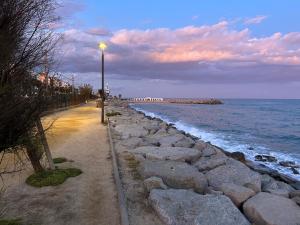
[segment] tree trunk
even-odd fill
[[[50,169],[53,170],[55,169],[55,167],[52,157],[49,147],[44,131],[40,118],[36,121],[36,123],[39,135],[41,139],[42,144],[44,148],[45,154],[47,158],[49,165]]]
[[[44,170],[44,169],[40,163],[40,157],[39,157],[37,149],[35,149],[35,147],[30,143],[31,144],[27,144],[26,147],[27,154],[31,162],[33,168],[36,173],[39,172],[45,171]]]

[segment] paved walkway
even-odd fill
[[[107,134],[107,127],[100,125],[100,110],[95,107],[95,103],[89,103],[87,105],[60,112],[46,117],[43,122],[45,128],[54,121],[51,128],[47,133],[49,143],[51,151],[54,157],[65,157],[74,162],[68,162],[60,165],[63,167],[75,167],[79,168],[84,172],[79,176],[74,178],[70,178],[63,184],[56,187],[52,187],[36,188],[30,187],[22,182],[17,186],[8,190],[5,194],[4,199],[4,204],[6,208],[6,216],[23,218],[26,222],[48,225],[119,225],[119,213],[117,201],[117,195],[112,173],[112,165]]]

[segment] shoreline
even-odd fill
[[[111,102],[107,108],[107,112],[118,112],[118,115],[110,117],[113,142],[117,155],[124,192],[127,202],[129,220],[134,225],[142,224],[147,225],[163,225],[157,220],[160,219],[165,224],[181,224],[185,225],[196,224],[259,224],[262,218],[269,222],[263,224],[295,224],[300,218],[300,200],[296,196],[300,196],[300,182],[296,182],[281,175],[272,173],[264,168],[257,168],[249,163],[240,152],[231,153],[178,129],[159,118],[154,118],[132,108],[125,102]],[[200,215],[205,217],[206,223],[194,223]],[[272,223],[279,220],[285,223]],[[270,213],[274,214],[274,217],[269,217]],[[284,209],[284,215],[280,212]]]
[[[158,117],[153,113],[149,112],[152,115],[147,115],[144,111],[137,109],[136,109],[130,105],[132,104],[136,104],[134,103],[129,102],[128,107],[136,112],[141,114],[147,118],[150,119],[155,119],[165,123],[177,130],[188,137],[190,137],[194,139],[195,140],[199,140],[207,143],[219,149],[227,155],[229,156],[233,153],[242,153],[246,159],[245,164],[252,169],[262,174],[267,174],[275,178],[276,179],[286,182],[292,185],[295,183],[298,188],[300,185],[300,179],[297,179],[287,174],[277,171],[278,170],[272,168],[267,165],[263,164],[263,161],[247,159],[246,154],[240,151],[232,151],[234,152],[227,151],[221,147],[217,145],[215,145],[208,141],[206,141],[202,139],[176,127],[174,123],[168,121]],[[273,156],[256,153],[256,155],[269,157]],[[287,166],[283,168],[287,168],[291,169],[292,167]]]

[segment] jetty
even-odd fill
[[[129,102],[132,103],[158,103],[163,104],[161,103],[170,104],[205,104],[212,105],[223,104],[223,102],[221,100],[213,98],[205,99],[197,99],[179,98],[156,98],[148,97],[142,98],[138,97],[140,98],[133,98],[129,99]]]

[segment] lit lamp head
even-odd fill
[[[103,53],[104,51],[107,47],[107,46],[104,42],[100,42],[99,45],[99,50],[100,48]]]

